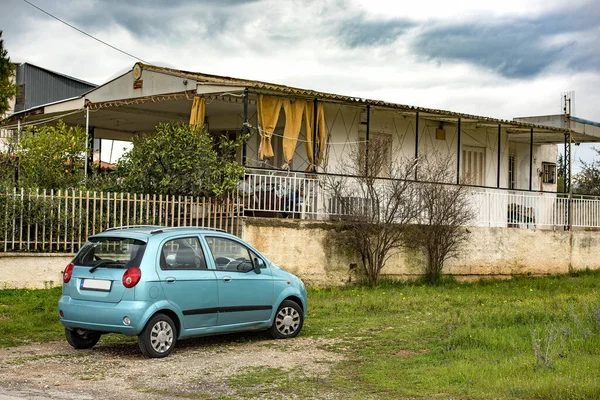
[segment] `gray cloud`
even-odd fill
[[[410,46],[416,54],[438,62],[453,61],[461,61],[471,63],[493,70],[506,77],[513,78],[527,78],[535,76],[554,65],[562,65],[574,70],[598,70],[597,42],[592,45],[596,47],[596,55],[586,46],[574,39],[568,43],[550,45],[546,42],[552,35],[579,33],[600,28],[600,5],[591,4],[578,9],[565,10],[535,18],[526,18],[472,23],[468,22],[446,26],[439,26],[422,32]]]
[[[369,21],[359,16],[342,22],[337,33],[342,44],[348,47],[353,48],[365,46],[374,46],[387,45],[392,43],[400,36],[416,24],[408,20],[400,19],[381,21]]]

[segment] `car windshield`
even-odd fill
[[[132,266],[138,266],[145,251],[146,243],[139,240],[127,238],[119,238],[103,237],[101,238],[93,238],[84,245],[78,253],[74,260],[74,264],[80,266],[86,266],[100,268],[128,268]]]

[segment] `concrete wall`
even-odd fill
[[[572,235],[573,245],[570,232],[501,228],[469,228],[470,242],[462,250],[457,258],[448,261],[445,272],[466,279],[509,276],[515,274],[528,274],[539,275],[568,273],[570,266],[574,270],[589,268],[600,269],[600,231],[575,231]],[[287,220],[247,219],[244,222],[243,237],[276,264],[300,276],[311,284],[324,285],[336,285],[357,279],[357,273],[350,268],[352,264],[360,265],[360,256],[336,243],[336,225],[332,223]],[[391,259],[382,274],[398,278],[414,278],[420,274],[424,261],[423,255],[415,251],[405,251]]]
[[[444,273],[454,274],[460,279],[476,279],[484,277],[506,277],[516,274],[531,274],[535,275],[560,274],[585,268],[600,269],[600,231],[575,231],[572,235],[568,232],[502,228],[470,228],[470,242],[460,252],[459,257],[448,262]],[[322,286],[339,285],[359,279],[360,258],[355,252],[340,245],[336,238],[338,224],[325,222],[273,219],[247,218],[243,220],[243,238],[259,250],[277,265],[302,277],[307,283]],[[74,256],[67,254],[60,255],[40,254],[0,254],[0,289],[21,287],[38,288],[60,285],[62,271]],[[424,258],[418,251],[405,251],[393,257],[383,271],[384,275],[400,279],[413,279],[421,274]]]
[[[6,254],[0,253],[0,289],[13,288],[40,288],[56,286],[62,284],[62,272],[66,266],[73,258],[73,254],[32,254],[26,255],[22,254],[10,253]]]

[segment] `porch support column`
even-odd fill
[[[563,170],[563,193],[569,193],[571,184],[571,178],[570,163],[571,159],[570,138],[570,134],[565,132],[564,147]]]
[[[500,186],[501,168],[501,124],[498,125],[497,143],[498,147],[497,156],[497,187],[499,190]]]
[[[317,128],[318,130],[317,123],[318,101],[316,97],[313,102],[313,130],[312,134],[313,154],[313,172],[317,172],[317,153],[318,155],[317,148]]]
[[[85,148],[86,154],[84,168],[84,182],[86,178],[87,179],[89,167],[88,166],[90,162],[90,158],[91,156],[93,160],[93,141],[92,144],[92,153],[90,156],[89,149],[90,145],[89,136],[89,107],[86,103],[86,116],[85,139]]]
[[[365,176],[369,175],[369,154],[370,132],[370,105],[367,105],[366,110],[367,116],[366,114],[367,119],[366,124],[366,133],[365,154]]]
[[[415,121],[415,162],[418,162],[418,153],[419,133],[419,112],[416,112]],[[418,164],[415,168],[415,181],[418,181]]]
[[[248,101],[249,103],[248,94],[248,88],[244,88],[243,107],[243,123],[242,132],[245,138],[248,133]],[[245,139],[243,143],[242,150],[242,165],[245,166],[247,159],[247,140]]]
[[[531,128],[530,133],[530,141],[529,152],[530,150],[529,159],[529,191],[532,191],[532,187],[533,169],[533,128]]]
[[[457,167],[456,180],[456,184],[460,184],[460,165],[461,145],[461,118],[458,118],[457,129]]]

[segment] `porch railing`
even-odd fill
[[[316,218],[318,211],[318,199],[320,192],[319,180],[313,175],[301,173],[257,170],[247,169],[244,182],[240,185],[238,190],[246,215],[287,217],[298,218]]]
[[[114,226],[136,225],[187,226],[202,226],[222,229],[236,235],[240,235],[240,225],[241,207],[233,197],[219,200],[199,197],[100,192],[69,190],[48,191],[17,189],[0,191],[0,251],[49,252],[76,252],[86,240],[88,236]]]
[[[474,189],[470,195],[475,218],[470,225],[475,226],[506,227],[534,229],[548,229],[569,226],[569,214],[572,227],[587,228],[600,228],[600,197],[573,196],[570,200],[567,195],[557,193],[521,192],[498,189]],[[247,215],[304,218],[326,220],[343,213],[351,205],[364,200],[359,198],[335,199],[325,188],[323,177],[310,174],[277,171],[247,170],[243,203]]]

